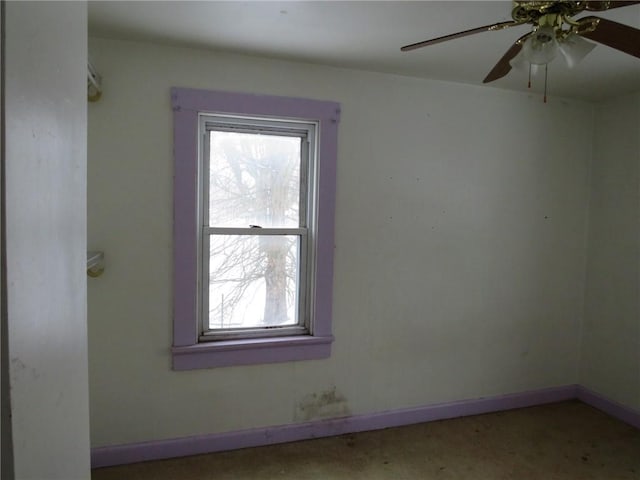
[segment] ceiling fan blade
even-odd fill
[[[579,33],[582,36],[603,44],[621,51],[627,54],[640,58],[640,30],[626,25],[602,18],[596,17],[586,17],[580,19],[580,23],[597,22],[595,30],[591,32]]]
[[[465,37],[470,35],[487,31],[498,30],[522,24],[522,22],[510,21],[505,22],[501,22],[476,28],[440,37],[416,43],[401,47],[401,51],[409,51],[431,45],[440,43],[457,38]]]
[[[589,11],[602,11],[610,9],[618,8],[636,4],[640,4],[640,1],[586,1],[585,9]]]
[[[524,41],[533,33],[529,32],[521,37],[513,44],[496,64],[483,81],[483,83],[488,83],[494,81],[507,75],[512,68],[510,61],[521,51]]]

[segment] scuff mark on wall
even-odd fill
[[[18,377],[23,375],[23,372],[27,371],[30,373],[30,377],[34,380],[40,378],[40,374],[36,368],[32,367],[28,367],[21,359],[17,357],[11,358],[11,363],[12,369],[10,374],[12,379],[12,381]]]
[[[351,414],[346,397],[337,391],[334,385],[333,387],[323,392],[309,394],[303,397],[296,405],[294,416],[296,422],[330,418],[336,418],[348,416]]]
[[[17,357],[13,357],[12,359],[11,357],[11,363],[14,370],[20,372],[26,369],[27,368],[25,364]]]

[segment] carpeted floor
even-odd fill
[[[290,480],[379,480],[429,479],[482,480],[497,479],[540,480],[591,480],[640,480],[640,431],[578,401],[571,401],[549,405],[383,430],[277,445],[92,470],[92,480],[202,480],[206,479],[225,480],[273,479]]]

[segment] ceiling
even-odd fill
[[[511,1],[409,1],[284,1],[159,1],[90,1],[89,6],[89,32],[92,36],[156,42],[166,44],[190,46],[231,52],[478,85],[497,61],[516,39],[528,31],[528,26],[481,33],[409,52],[400,52],[400,46],[497,22],[510,20]],[[640,90],[640,60],[600,44],[575,69],[569,69],[559,57],[549,64],[549,94],[596,101],[613,96]],[[594,14],[640,29],[640,4]],[[486,86],[527,91],[527,71],[512,70],[510,74]],[[542,77],[534,77],[534,91],[541,91],[543,83]]]

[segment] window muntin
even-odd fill
[[[316,127],[314,123],[252,118],[200,115],[202,145],[201,150],[201,260],[202,276],[200,341],[311,334],[313,327],[310,297],[314,257],[312,248],[315,228],[314,197],[316,191],[314,170]]]

